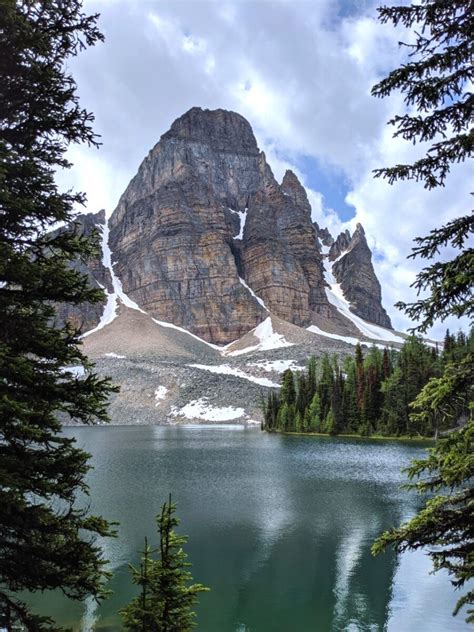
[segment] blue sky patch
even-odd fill
[[[349,185],[347,180],[339,170],[329,168],[323,165],[316,159],[308,156],[304,156],[294,160],[298,168],[306,177],[306,183],[309,188],[321,193],[324,197],[324,207],[333,209],[342,221],[346,221],[352,219],[355,215],[355,207],[346,203],[345,198],[349,190]]]

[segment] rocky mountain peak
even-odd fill
[[[334,239],[331,234],[328,228],[321,228],[315,220],[313,224],[315,229],[318,241],[318,247],[320,250],[320,243],[326,247],[330,247],[334,243]]]
[[[364,237],[365,239],[365,231],[362,225],[363,224],[357,223],[356,226],[356,230],[354,231],[353,238],[354,238],[357,236]]]
[[[284,194],[292,198],[295,204],[300,205],[309,209],[311,213],[311,208],[307,196],[306,191],[293,171],[287,170],[283,178],[281,185],[281,189]]]
[[[225,344],[238,339],[271,316],[302,327],[326,323],[339,316],[328,296],[328,283],[325,279],[323,262],[335,261],[332,271],[353,311],[367,320],[390,327],[390,320],[381,305],[380,286],[376,278],[363,228],[358,224],[353,236],[346,230],[334,240],[329,231],[312,222],[311,207],[305,190],[294,172],[287,170],[280,185],[275,178],[263,152],[259,150],[250,124],[239,114],[220,109],[211,111],[196,107],[179,117],[142,162],[107,224],[103,213],[95,217],[83,216],[84,232],[92,225],[103,225],[103,252],[109,262],[107,271],[100,260],[90,262],[91,275],[115,297],[117,304],[134,304],[154,319],[183,328],[210,343]],[[97,315],[93,313],[86,323],[91,324]]]
[[[345,230],[339,234],[335,241],[332,243],[329,251],[328,258],[330,261],[334,261],[340,257],[343,252],[347,251],[350,246],[351,242],[351,236],[349,230]],[[360,226],[360,224],[357,225]]]
[[[256,156],[260,153],[251,127],[247,120],[238,113],[221,109],[213,110],[203,109],[199,107],[193,107],[174,122],[169,131],[162,135],[161,141],[166,141],[172,139],[184,140],[191,143],[201,143],[209,145],[214,151],[223,152],[236,152]]]
[[[344,295],[351,304],[351,311],[366,320],[387,328],[392,328],[390,319],[386,311],[382,306],[381,287],[372,264],[372,253],[368,245],[363,227],[359,222],[351,238],[349,231],[340,234],[330,250],[329,259],[335,262],[332,267],[333,274],[343,290]]]

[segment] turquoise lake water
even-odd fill
[[[269,435],[257,429],[231,426],[213,427],[101,427],[66,429],[92,456],[93,471],[89,474],[91,510],[119,523],[119,538],[104,541],[104,550],[115,576],[109,585],[114,594],[97,608],[96,603],[70,604],[56,594],[35,596],[34,603],[62,624],[84,632],[95,630],[112,632],[122,629],[116,612],[135,595],[127,567],[128,562],[136,563],[145,536],[156,543],[155,515],[170,492],[177,503],[181,532],[189,535],[187,549],[194,579],[211,587],[212,592],[202,595],[198,611],[198,630],[205,632],[333,632],[337,631],[450,632],[469,630],[462,617],[450,616],[457,597],[445,575],[430,575],[431,562],[421,551],[398,556],[390,552],[373,559],[369,548],[380,532],[413,514],[417,507],[416,497],[399,488],[404,479],[399,470],[413,458],[423,456],[424,446],[400,442]]]

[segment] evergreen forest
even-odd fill
[[[474,349],[474,329],[468,335],[461,331],[454,335],[447,331],[442,349],[425,344],[420,337],[410,336],[399,350],[385,348],[381,350],[374,346],[364,349],[358,343],[354,356],[341,357],[324,355],[321,359],[310,357],[305,370],[299,372],[288,369],[283,373],[280,392],[272,391],[262,403],[264,417],[262,427],[268,431],[333,434],[342,434],[420,437],[435,437],[447,429],[445,418],[439,415],[416,415],[412,404],[432,378],[440,378],[448,367],[460,365]],[[455,419],[461,424],[468,416],[468,394],[451,403],[456,407]]]

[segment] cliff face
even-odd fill
[[[387,328],[392,328],[390,318],[382,305],[381,288],[372,264],[372,254],[366,240],[364,228],[358,223],[357,228],[345,249],[346,253],[341,256],[341,251],[333,258],[338,258],[332,268],[333,274],[340,285],[346,298],[351,304],[351,311],[367,321],[380,325]],[[330,249],[329,257],[336,255]],[[347,234],[341,240],[346,242]],[[340,235],[334,245],[338,243]]]
[[[57,320],[59,325],[69,320],[76,327],[83,331],[87,331],[97,325],[103,312],[105,301],[104,302],[93,304],[84,303],[77,306],[70,304],[61,304],[56,306]],[[86,263],[78,261],[73,263],[73,267],[88,276],[90,285],[96,288],[101,287],[108,291],[112,291],[111,277],[109,271],[103,264],[101,255],[89,259]],[[78,232],[89,237],[95,229],[100,234],[105,224],[105,211],[102,210],[95,214],[85,214],[81,215],[77,218]]]
[[[271,314],[301,327],[342,318],[328,300],[324,268],[330,266],[354,313],[370,321],[390,328],[390,321],[381,304],[380,285],[376,278],[363,229],[359,226],[353,236],[347,230],[334,240],[328,230],[312,223],[310,206],[305,190],[294,173],[288,170],[280,184],[276,181],[263,153],[259,149],[249,123],[239,114],[222,110],[211,111],[193,108],[176,121],[149,153],[126,189],[107,224],[104,212],[81,216],[81,229],[87,235],[97,226],[103,233],[103,258],[95,258],[79,268],[87,272],[93,284],[107,290],[111,310],[124,302],[122,291],[140,308],[156,319],[182,327],[208,342],[224,344],[242,337]],[[85,331],[97,325],[103,313],[103,305],[74,307],[58,306],[58,318],[72,320]]]
[[[130,298],[156,318],[182,326],[208,341],[225,344],[243,335],[266,317],[266,308],[278,316],[298,325],[310,324],[311,311],[328,309],[320,258],[315,247],[316,235],[311,222],[311,210],[304,190],[293,173],[288,172],[281,186],[275,180],[263,153],[259,151],[250,125],[240,115],[222,110],[208,111],[194,108],[173,123],[144,161],[122,197],[110,220],[110,244],[116,263],[114,268]]]

